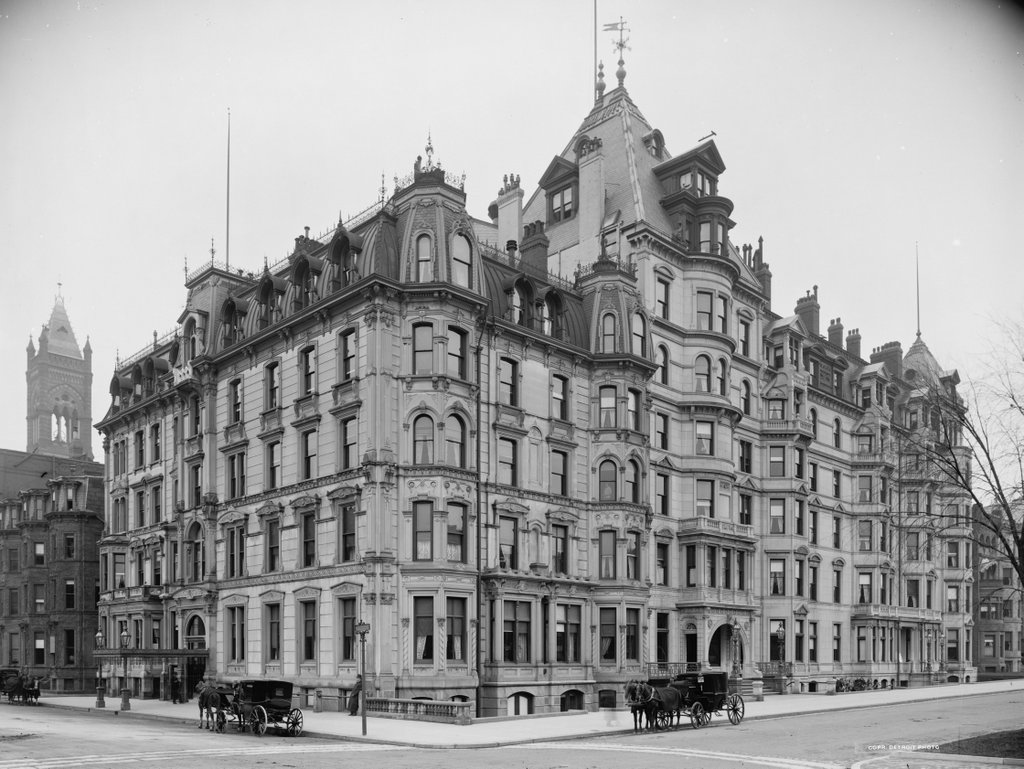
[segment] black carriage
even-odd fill
[[[678,690],[682,699],[681,715],[689,716],[694,729],[710,724],[711,716],[725,714],[732,725],[738,725],[744,717],[745,707],[742,696],[737,692],[730,692],[728,674],[724,672],[688,672],[679,675],[668,684]],[[670,717],[665,717],[668,722]]]
[[[633,681],[627,686],[627,702],[647,715],[648,727],[665,729],[678,724],[683,716],[688,716],[694,729],[710,724],[711,716],[725,714],[733,725],[739,724],[744,717],[745,707],[742,696],[737,692],[729,692],[729,675],[724,672],[709,672],[692,671],[675,674],[669,677],[652,677],[646,683]],[[640,727],[635,719],[635,729]]]
[[[229,691],[221,691],[222,705],[215,715],[216,730],[223,733],[229,720],[236,724],[238,731],[248,729],[257,736],[263,736],[270,724],[278,731],[283,731],[289,736],[300,736],[303,728],[303,715],[301,710],[292,706],[292,682],[276,680],[242,680]]]

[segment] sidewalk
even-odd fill
[[[372,742],[422,748],[475,748],[545,741],[573,739],[632,732],[632,716],[628,710],[562,713],[502,719],[484,719],[467,726],[419,721],[367,717],[367,737],[361,735],[362,719],[343,712],[313,712],[312,708],[303,708],[304,734],[322,738]],[[855,692],[836,695],[812,694],[768,695],[763,702],[746,701],[745,719],[761,719],[853,709],[906,702],[959,698],[1024,688],[1022,681],[995,681],[980,683],[943,685],[925,688]],[[39,702],[41,706],[87,710],[119,718],[169,719],[198,725],[198,706],[195,699],[186,704],[173,704],[164,701],[131,699],[131,711],[120,712],[120,698],[107,697],[105,709],[96,709],[94,696],[67,696],[45,693]],[[269,726],[265,737],[274,738],[276,734],[273,726]],[[713,718],[712,724],[726,720],[724,714]],[[228,722],[228,733],[235,731],[235,723]]]

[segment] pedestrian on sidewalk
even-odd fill
[[[363,686],[362,675],[357,675],[355,683],[349,697],[348,707],[350,716],[357,716],[360,702],[360,696]]]
[[[181,700],[181,679],[176,675],[172,680],[172,704],[178,704]]]

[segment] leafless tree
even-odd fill
[[[974,503],[969,513],[973,538],[980,543],[997,549],[1011,564],[1020,581],[1024,585],[1024,326],[1000,324],[1000,348],[993,353],[982,375],[967,382],[961,395],[957,377],[946,372],[920,375],[911,384],[922,407],[919,427],[906,432],[910,449],[924,456],[935,481],[949,484],[967,494]],[[958,514],[939,509],[932,516],[940,528],[963,526]]]

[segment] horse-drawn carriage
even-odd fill
[[[737,692],[728,692],[728,674],[724,672],[684,672],[669,680],[652,678],[645,682],[634,680],[628,683],[626,689],[626,701],[634,713],[634,728],[639,731],[641,715],[646,718],[648,728],[664,729],[680,723],[682,716],[688,716],[694,729],[710,724],[712,714],[727,716],[731,724],[736,725],[742,721],[745,711],[743,697]]]
[[[9,668],[0,670],[0,694],[8,696],[8,703],[37,704],[40,696],[40,678],[23,675],[16,669]]]
[[[303,728],[303,715],[301,709],[292,707],[292,682],[277,680],[243,680],[230,689],[208,686],[200,695],[200,726],[202,726],[204,706],[211,717],[214,730],[224,732],[229,721],[235,723],[237,731],[243,731],[247,728],[256,736],[263,736],[271,723],[277,731],[284,730],[288,736],[299,736]]]

